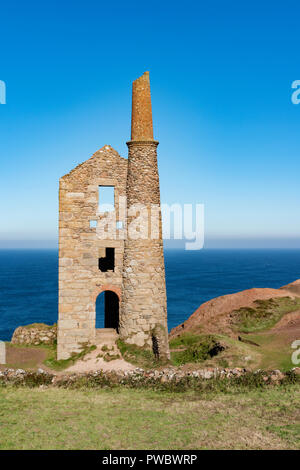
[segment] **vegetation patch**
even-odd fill
[[[134,365],[141,368],[148,369],[158,366],[162,364],[155,356],[151,350],[145,348],[139,347],[133,344],[129,344],[122,341],[123,340],[117,339],[117,345],[122,355],[123,359]]]
[[[183,335],[170,341],[171,355],[171,362],[175,365],[182,365],[188,363],[199,363],[218,355],[221,352],[226,348],[212,335]]]
[[[43,330],[48,329],[50,330],[57,326],[57,324],[55,322],[53,325],[49,325],[44,323],[33,323],[28,325],[22,326],[22,328],[29,329],[33,329]]]
[[[245,333],[263,330],[273,327],[282,317],[285,314],[293,312],[300,309],[300,298],[283,297],[281,298],[273,298],[266,300],[256,300],[253,307],[244,307],[232,312],[231,322],[237,330]]]
[[[107,353],[103,356],[104,361],[109,362],[110,362],[114,360],[120,359],[120,355],[119,354],[115,354]]]
[[[267,426],[267,430],[275,434],[285,441],[290,442],[291,445],[299,446],[300,440],[300,424],[298,423],[294,423],[290,424],[280,425],[273,424],[269,426]]]
[[[118,347],[124,359],[132,364],[145,369],[157,368],[168,363],[177,366],[189,363],[200,363],[215,356],[224,350],[225,346],[212,335],[194,335],[186,334],[174,339],[170,341],[171,358],[170,361],[162,361],[157,358],[152,351],[132,344],[127,344],[120,340],[117,341]]]
[[[296,366],[292,363],[292,356],[291,341],[288,340],[283,336],[279,334],[274,334],[264,332],[260,333],[250,333],[244,336],[245,338],[241,337],[242,341],[240,344],[245,344],[243,339],[251,338],[251,340],[259,346],[249,346],[252,350],[251,354],[255,360],[255,367],[261,369],[278,369],[284,371],[292,370],[291,369]],[[255,353],[258,355],[255,359]]]
[[[48,357],[44,362],[45,365],[50,368],[54,370],[63,370],[69,367],[75,363],[77,361],[92,351],[96,349],[96,346],[94,345],[89,346],[85,344],[82,344],[82,348],[81,352],[77,353],[73,353],[70,358],[66,359],[57,360],[56,357],[56,347],[50,348],[49,349],[49,353]]]
[[[98,450],[177,449],[299,449],[299,417],[297,410],[300,398],[300,387],[291,385],[260,389],[244,390],[230,394],[218,393],[218,394],[188,391],[182,394],[149,390],[136,390],[121,388],[94,390],[90,388],[70,391],[62,388],[52,387],[35,388],[21,387],[0,387],[1,424],[0,429],[0,449],[36,450],[47,449],[69,450],[74,449]]]
[[[112,389],[117,388],[121,389],[126,388],[144,390],[153,390],[163,392],[181,393],[194,391],[203,394],[216,394],[220,393],[229,394],[258,389],[265,389],[277,387],[285,387],[291,385],[300,386],[300,376],[291,372],[287,373],[285,376],[277,381],[272,381],[270,372],[262,371],[254,373],[250,371],[239,376],[225,377],[218,377],[207,379],[186,375],[179,377],[174,376],[172,379],[166,380],[141,374],[130,374],[120,378],[117,374],[111,373],[87,373],[83,375],[73,376],[61,376],[54,386],[71,390],[88,389]]]

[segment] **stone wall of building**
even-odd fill
[[[147,72],[133,83],[132,108],[132,139],[129,143],[129,160],[122,158],[109,146],[103,147],[88,160],[60,179],[59,200],[59,290],[58,359],[66,359],[73,353],[80,352],[84,344],[96,341],[97,332],[95,326],[95,307],[97,296],[105,290],[114,291],[121,303],[117,328],[122,339],[127,342],[150,348],[161,357],[169,357],[168,341],[166,293],[160,203],[160,195],[156,148],[158,143],[153,140],[153,131],[149,73]],[[99,211],[98,190],[99,186],[113,186],[115,190],[115,207],[109,218]],[[102,259],[114,248],[114,268],[103,269]],[[106,294],[111,299],[110,308],[105,308],[111,319],[115,316],[116,298],[114,294]],[[143,236],[132,237],[129,230],[138,220],[142,232],[147,231]],[[139,217],[137,211],[132,212],[132,205],[141,204],[146,210]],[[156,219],[154,234],[152,222],[152,207],[156,207]],[[111,222],[103,231],[103,220]]]
[[[132,118],[132,139],[128,144],[129,151],[128,158],[127,193],[127,226],[129,227],[138,213],[141,220],[141,225],[146,229],[142,236],[136,239],[128,232],[125,242],[124,251],[123,285],[120,324],[120,335],[126,342],[148,347],[161,357],[169,357],[167,322],[167,306],[162,231],[159,178],[157,160],[157,142],[153,140],[152,115],[149,74],[147,72],[133,83]],[[135,206],[137,210],[139,205],[142,207],[140,212],[131,209]],[[152,212],[154,206],[157,212]],[[151,224],[155,225],[154,230]]]
[[[157,142],[137,143],[129,142],[129,155],[127,189],[127,197],[128,209],[135,204],[143,204],[148,210],[144,223],[149,229],[147,239],[130,239],[130,233],[125,241],[124,254],[123,284],[120,324],[120,335],[126,342],[155,349],[155,342],[160,356],[169,356],[168,344],[166,290],[160,204],[159,183],[156,158]],[[154,204],[159,208],[159,224],[156,240],[151,237],[151,209]],[[127,221],[128,225],[132,222],[133,216],[127,215]]]
[[[115,198],[115,222],[120,221],[125,224],[124,216],[119,205],[119,197],[126,197],[127,160],[119,156],[117,152],[109,146],[105,146],[97,152],[88,160],[60,179],[59,200],[59,311],[58,334],[58,359],[66,359],[74,352],[80,352],[82,344],[95,341],[95,306],[97,297],[102,291],[109,290],[115,292],[120,298],[122,285],[123,255],[124,243],[122,236],[123,228],[119,230],[111,230],[112,226],[106,227],[105,240],[99,230],[100,222],[106,215],[99,212],[98,190],[99,186],[113,186]],[[99,259],[104,256],[106,247],[115,248],[115,266],[114,271],[101,272],[98,265]],[[90,227],[90,221],[97,221],[97,227]]]

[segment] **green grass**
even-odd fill
[[[146,349],[135,345],[126,343],[118,339],[117,341],[117,345],[120,351],[122,356],[125,360],[138,367],[146,369],[150,369],[162,365],[162,362],[158,361],[155,357],[151,350]]]
[[[163,364],[157,361],[151,351],[118,341],[118,346],[124,359],[132,364],[145,369],[149,369],[156,368],[162,365],[170,365],[177,366],[187,364],[197,364],[201,367],[240,367],[268,369],[278,369],[287,371],[294,367],[291,361],[291,357],[292,351],[290,347],[280,335],[276,335],[255,333],[245,335],[244,339],[258,344],[258,346],[244,342],[238,340],[224,335],[184,334],[170,341],[171,359],[168,363]],[[252,359],[246,361],[247,357]]]
[[[200,335],[186,333],[179,336],[169,341],[170,348],[174,348],[185,347],[193,346],[198,343],[202,336]]]
[[[298,384],[260,390],[254,390],[224,394],[187,392],[183,393],[158,392],[149,390],[130,390],[120,387],[110,390],[69,390],[53,388],[0,387],[0,449],[150,449],[295,449],[299,447],[299,412],[300,388]]]
[[[287,371],[295,367],[291,360],[293,350],[291,348],[291,343],[284,338],[280,335],[272,334],[252,334],[246,335],[245,339],[250,339],[259,345],[259,347],[252,346],[252,350],[258,352],[261,358],[256,362],[256,367],[262,369],[279,369],[283,371]]]
[[[292,424],[287,424],[277,425],[273,424],[267,427],[267,430],[272,432],[276,434],[282,439],[290,442],[295,446],[299,445],[300,441],[300,424],[298,423],[294,423]]]
[[[150,350],[133,345],[127,344],[118,339],[117,343],[120,351],[125,360],[141,368],[153,368],[168,364],[177,366],[188,363],[198,363],[214,356],[224,349],[213,335],[191,335],[187,334],[174,339],[170,343],[170,349],[181,349],[177,351],[171,351],[171,360],[167,362],[158,361]]]
[[[174,339],[170,341],[170,349],[179,349],[175,351],[171,351],[171,361],[173,365],[182,365],[188,363],[200,363],[217,355],[225,349],[216,338],[214,335],[192,335],[186,334]]]
[[[174,339],[170,341],[170,349],[182,349],[180,350],[171,352],[171,360],[168,362],[162,362],[157,360],[152,352],[152,351],[133,345],[127,344],[118,339],[117,343],[120,351],[125,360],[141,368],[153,368],[168,364],[177,366],[188,363],[198,363],[212,357],[222,350],[220,343],[215,338],[213,335],[194,335],[186,334]]]
[[[237,330],[243,332],[251,332],[264,330],[272,327],[281,319],[283,315],[300,309],[300,298],[293,299],[289,297],[283,297],[281,298],[277,298],[265,300],[258,300],[254,301],[255,307],[252,308],[248,307],[241,308],[233,312],[233,318],[232,323]]]
[[[52,329],[52,328],[57,326],[57,324],[55,322],[53,325],[49,325],[44,323],[32,323],[34,324],[30,324],[22,326],[22,328],[29,329],[33,329],[31,328],[38,329],[42,329],[40,330],[48,329]]]

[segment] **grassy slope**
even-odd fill
[[[214,340],[224,346],[225,349],[213,357],[207,357],[206,360],[198,362],[199,367],[248,367],[251,365],[260,363],[261,356],[257,349],[251,345],[239,341],[224,335],[190,335],[194,338],[199,338],[199,344],[206,342],[207,338],[214,338]],[[172,348],[176,347],[178,343],[177,339],[170,341],[171,353],[171,357],[175,364],[181,363],[178,361],[180,352],[176,351],[172,352]],[[179,338],[185,343],[188,343],[189,335],[183,335]],[[250,362],[244,359],[251,356],[251,360]]]
[[[216,341],[225,346],[224,350],[214,357],[198,362],[199,367],[245,367],[253,369],[279,369],[283,371],[291,370],[295,366],[291,361],[291,356],[293,351],[291,348],[291,342],[287,340],[281,335],[264,332],[264,334],[256,333],[254,334],[240,335],[245,342],[222,335],[209,335],[214,337]],[[177,357],[180,352],[171,352],[172,358],[175,358],[175,363],[178,362]],[[205,341],[208,335],[191,335],[193,337],[198,337],[200,342],[202,337]],[[180,339],[188,338],[189,335],[182,335]],[[172,348],[176,343],[174,340],[170,344]]]
[[[293,349],[291,349],[291,342],[287,342],[284,337],[279,335],[269,333],[271,334],[254,334],[248,335],[245,337],[257,343],[260,347],[252,347],[252,351],[258,353],[258,359],[253,363],[257,368],[264,369],[279,369],[283,371],[291,370],[295,365],[291,361]]]
[[[293,299],[289,297],[284,297],[280,298],[263,300],[255,300],[253,307],[246,307],[233,311],[233,316],[232,325],[235,330],[246,333],[261,331],[271,328],[286,314],[296,311],[300,309],[300,298]]]
[[[292,350],[291,346],[292,340],[297,339],[297,332],[293,333],[293,329],[290,330],[289,335],[281,333],[274,334],[270,329],[285,315],[300,309],[300,298],[292,299],[288,297],[255,301],[253,307],[241,308],[232,312],[231,317],[231,328],[236,339],[222,334],[215,335],[195,334],[199,326],[192,330],[170,341],[172,361],[176,364],[184,363],[185,359],[194,354],[194,361],[205,367],[210,366],[233,367],[246,367],[268,369],[274,368],[284,370],[289,370],[295,366],[291,361]],[[201,361],[201,343],[210,342],[212,338],[224,345],[225,349],[214,357]],[[198,351],[193,351],[191,347],[193,341]],[[177,348],[186,347],[186,351],[181,351]],[[243,341],[237,341],[238,336],[242,337]]]
[[[300,444],[299,413],[300,386],[294,385],[240,393],[203,395],[195,393],[160,393],[155,391],[118,389],[108,390],[75,390],[71,391],[60,389],[0,388],[0,449],[208,449],[218,448],[229,449],[296,449]]]

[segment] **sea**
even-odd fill
[[[175,250],[165,250],[165,257],[168,311],[168,325],[170,329],[186,320],[202,303],[218,296],[224,295],[255,287],[265,287],[278,288],[300,278],[300,250],[259,250],[253,249],[245,250],[220,250],[206,249],[198,251]],[[56,249],[30,250],[0,250],[0,340],[10,340],[13,332],[16,327],[36,322],[43,322],[51,325],[58,320],[58,253]]]

